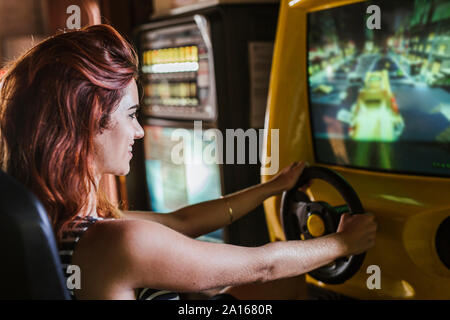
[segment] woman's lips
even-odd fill
[[[133,157],[132,150],[133,152],[133,144],[131,144],[130,146],[129,144],[128,152],[131,158]]]

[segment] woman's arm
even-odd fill
[[[190,237],[197,237],[221,228],[240,218],[261,204],[263,201],[271,196],[278,194],[293,187],[305,167],[306,163],[294,163],[284,169],[272,179],[265,183],[259,184],[234,193],[226,196],[220,199],[212,200],[185,207],[169,214],[161,214],[146,212],[128,211],[124,212],[127,219],[142,219],[157,222]]]
[[[75,292],[78,298],[114,299],[132,297],[134,288],[146,287],[177,291],[200,291],[213,288],[256,282],[264,282],[299,275],[320,267],[342,256],[360,253],[373,246],[376,227],[373,215],[343,215],[337,233],[306,241],[291,241],[270,243],[256,248],[204,242],[192,239],[160,224],[144,221],[101,221],[90,227],[79,243],[73,257],[73,263],[78,265],[82,271],[82,290]]]
[[[269,182],[253,186],[232,194],[226,196],[222,198],[203,202],[185,207],[168,214],[162,214],[146,212],[128,211],[125,214],[127,219],[141,219],[160,223],[187,236],[195,238],[221,228],[231,223],[229,207],[231,207],[233,220],[234,221],[245,215],[273,194],[273,189],[269,180]]]

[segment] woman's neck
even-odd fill
[[[92,190],[89,196],[89,199],[85,207],[86,208],[81,211],[85,213],[84,216],[90,216],[96,218],[98,218],[97,209],[97,196],[95,192],[93,191]]]
[[[97,174],[94,176],[95,182],[95,187],[93,186],[88,196],[88,200],[86,204],[80,211],[79,216],[88,216],[96,218],[98,218],[97,209],[97,193],[94,191],[99,188],[100,178],[101,180],[101,175]]]

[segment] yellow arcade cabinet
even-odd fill
[[[268,131],[265,141],[265,161],[269,162],[278,156],[280,169],[293,161],[306,160],[314,167],[312,186],[297,199],[297,207],[285,207],[286,194],[269,199],[264,204],[271,241],[285,241],[288,228],[299,239],[319,237],[335,228],[340,214],[353,205],[353,212],[362,211],[375,213],[378,224],[376,244],[357,260],[348,257],[309,273],[306,277],[311,297],[370,299],[450,299],[450,33],[450,0],[419,1],[283,0],[281,4],[272,68],[265,127]],[[286,212],[298,210],[300,202],[309,208],[294,220],[286,219]],[[262,168],[262,181],[268,180],[273,174]],[[333,211],[334,218],[322,215],[321,210],[329,210]],[[351,262],[353,270],[349,272],[346,264]],[[271,139],[276,132],[278,139]]]

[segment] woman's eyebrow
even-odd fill
[[[137,105],[134,105],[128,108],[128,110],[134,109],[139,110],[140,109],[140,105],[139,104],[135,104]]]

